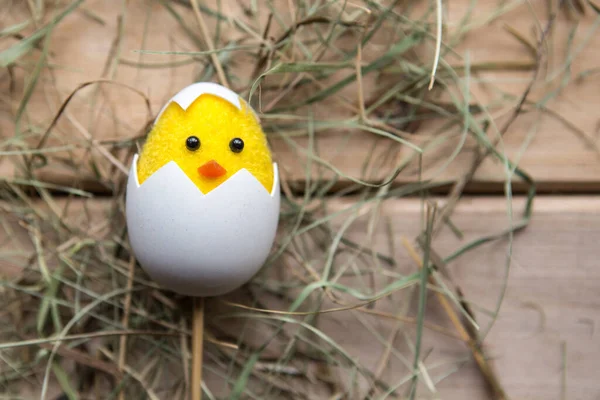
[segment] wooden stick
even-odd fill
[[[204,330],[204,300],[201,296],[200,298],[194,298],[193,330],[192,335],[192,366],[191,389],[191,400],[201,400],[202,396],[202,391],[201,387],[202,379],[203,342]]]

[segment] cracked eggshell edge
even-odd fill
[[[190,85],[181,90],[172,97],[161,109],[154,122],[156,123],[164,111],[171,102],[175,102],[185,110],[200,96],[204,94],[211,94],[221,98],[229,102],[240,110],[242,109],[242,100],[238,94],[223,86],[212,82],[199,82]],[[261,121],[255,111],[245,100],[244,102],[252,112],[257,121]]]
[[[248,170],[242,169],[207,194],[203,194],[184,173],[174,161],[167,163],[140,185],[137,176],[137,155],[133,159],[127,185],[126,216],[131,247],[143,269],[162,287],[186,295],[206,297],[220,295],[236,289],[252,278],[265,262],[271,250],[279,222],[280,186],[277,164],[273,163],[275,180],[270,194]]]

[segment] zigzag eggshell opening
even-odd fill
[[[220,295],[236,289],[254,276],[267,259],[275,237],[279,218],[280,195],[277,165],[273,164],[275,178],[271,193],[267,192],[254,176],[242,169],[205,196],[174,162],[170,162],[152,175],[140,186],[137,180],[137,154],[133,161],[127,185],[126,214],[130,241],[133,251],[142,267],[152,278],[163,287],[181,294],[202,297]]]
[[[164,111],[171,102],[176,102],[184,111],[199,97],[204,94],[210,94],[222,98],[236,107],[241,110],[242,108],[242,101],[238,94],[227,88],[218,84],[211,82],[198,82],[188,86],[181,90],[176,94],[166,103],[158,114],[154,122],[158,121]],[[249,108],[258,122],[259,120],[258,116],[253,108],[248,105]]]

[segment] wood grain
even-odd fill
[[[52,71],[45,70],[26,110],[26,121],[41,132],[48,127],[59,106],[79,84],[99,79],[111,79],[137,89],[149,99],[152,109],[149,115],[142,96],[125,86],[109,85],[87,88],[76,95],[50,136],[47,147],[74,145],[88,150],[52,154],[73,159],[73,164],[54,162],[38,171],[38,178],[68,185],[75,184],[97,193],[111,193],[124,177],[94,146],[105,146],[125,165],[129,164],[131,152],[114,149],[111,143],[143,136],[145,125],[173,93],[198,78],[209,61],[208,56],[200,56],[193,63],[170,68],[134,68],[131,64],[142,63],[151,67],[161,63],[186,61],[189,57],[138,53],[139,49],[162,51],[198,51],[201,43],[187,35],[164,6],[157,3],[148,8],[144,2],[130,2],[122,20],[120,8],[101,1],[88,1],[84,8],[100,18],[100,22],[89,18],[82,10],[76,11],[55,28],[50,46],[49,64],[55,66]],[[517,119],[504,136],[499,149],[533,177],[541,191],[600,192],[600,164],[598,138],[598,116],[597,75],[577,81],[578,74],[597,66],[600,35],[594,34],[594,16],[589,8],[586,15],[578,19],[567,18],[567,13],[561,12],[557,19],[554,32],[547,43],[549,67],[542,72],[528,100],[539,101],[551,91],[560,89],[543,110],[532,110]],[[505,30],[506,24],[535,44],[531,30],[546,22],[548,11],[540,1],[531,10],[525,3],[489,23],[483,23],[498,5],[492,2],[477,4],[477,20],[483,25],[473,29],[446,62],[459,67],[464,65],[467,53],[473,70],[470,81],[471,104],[490,105],[501,96],[519,96],[533,75],[533,71],[489,71],[476,67],[491,63],[532,63],[530,51]],[[406,147],[371,133],[336,126],[317,131],[314,152],[348,176],[372,182],[384,180],[411,151]],[[438,131],[441,121],[425,117],[409,140],[420,146],[441,135],[447,136],[444,145],[424,151],[422,176],[442,182],[453,182],[469,170],[473,159],[474,141],[468,139],[462,151],[446,168],[442,168],[459,142],[460,129]],[[271,142],[282,172],[291,184],[301,189],[306,176],[306,132],[300,132],[301,136],[290,136],[286,141],[273,134]],[[24,69],[14,70],[14,81],[3,71],[0,83],[4,96],[0,108],[6,117],[0,120],[1,137],[8,138],[15,134],[16,126],[12,120],[22,98],[26,83]],[[508,177],[502,164],[489,158],[479,168],[467,190],[486,193],[501,192]],[[327,102],[327,110],[317,106],[313,111],[317,119],[341,120],[350,116],[348,108],[358,107],[355,87],[351,85]],[[364,75],[365,102],[372,103],[399,78],[397,65],[393,64],[380,76]],[[235,61],[230,68],[243,80],[234,83],[234,88],[245,93],[251,84],[247,65],[255,65],[246,52],[232,52]],[[458,23],[468,11],[468,0],[449,4],[445,17],[447,39],[460,28]],[[243,39],[256,44],[256,39],[225,24],[219,47]],[[555,72],[570,51],[580,46],[582,51],[575,53],[569,71],[572,78],[567,86],[559,89],[563,76]],[[493,127],[501,127],[517,101],[516,97],[505,102],[506,107],[492,110]],[[0,173],[4,176],[20,175],[19,163],[14,155],[0,159]],[[381,53],[385,43],[384,32],[362,51],[365,62]],[[415,181],[419,173],[415,159],[396,179],[396,186]],[[230,15],[254,26],[237,2],[232,1],[223,6]],[[312,181],[330,179],[335,175],[329,168],[316,163],[311,175]],[[195,21],[189,8],[175,3],[175,8],[197,37]],[[6,26],[27,14],[27,7],[14,6],[4,17]],[[448,100],[441,90],[435,89],[430,100],[443,103]],[[303,95],[316,92],[318,86],[301,90]],[[40,54],[35,52],[24,61],[35,62]],[[341,178],[337,187],[350,185],[348,178]],[[206,19],[210,30],[215,28],[213,17]],[[514,190],[521,191],[525,187],[516,180]],[[274,26],[272,33],[277,38],[282,28]],[[101,142],[91,146],[86,135]],[[114,64],[117,49],[121,63]],[[297,112],[302,116],[309,115],[307,109]],[[333,75],[332,81],[349,72]],[[277,122],[265,118],[266,126]],[[573,46],[567,46],[572,31]],[[423,58],[428,59],[432,55],[424,51]],[[404,110],[399,102],[398,115]],[[267,23],[261,15],[258,23]]]
[[[559,400],[562,389],[569,399],[596,399],[600,397],[597,375],[600,357],[597,326],[600,321],[600,272],[598,268],[600,233],[600,201],[599,197],[573,196],[568,197],[539,197],[535,200],[534,213],[530,226],[514,237],[510,269],[506,268],[508,245],[506,239],[489,243],[450,263],[447,269],[454,282],[460,286],[473,309],[482,332],[489,332],[484,341],[485,348],[509,399]],[[419,269],[402,245],[402,237],[412,238],[420,231],[422,206],[417,199],[390,199],[383,203],[372,235],[368,235],[370,207],[361,210],[361,216],[346,230],[347,237],[395,258],[396,267],[368,263],[373,268],[389,268],[393,271],[409,274]],[[427,328],[424,334],[423,350],[428,354],[424,362],[442,399],[488,399],[482,379],[468,346],[455,338]],[[386,338],[398,322],[359,311],[344,311],[321,315],[317,327],[375,372],[385,349],[363,325],[364,320],[370,323]],[[467,197],[459,203],[451,221],[464,233],[464,239],[458,239],[445,227],[433,241],[432,248],[444,258],[471,239],[498,232],[510,226],[505,199],[492,197]],[[87,230],[111,212],[110,202],[98,200],[70,201],[69,214],[73,225]],[[9,250],[27,260],[26,253],[34,252],[26,236],[18,237],[20,227],[15,223],[14,241],[3,242],[0,251]],[[408,369],[396,358],[391,356],[382,371],[381,378],[392,385],[406,375]],[[432,296],[425,314],[428,322],[452,331],[453,326]],[[398,297],[379,300],[373,310],[394,315],[403,306]],[[330,201],[330,212],[346,210],[357,202],[355,198]],[[207,306],[209,330],[216,328],[210,321],[220,314],[219,301],[213,300]],[[402,335],[393,340],[394,349],[410,358],[411,352]],[[488,313],[494,310],[502,293],[508,272],[506,291],[497,320],[493,322]],[[286,305],[264,293],[260,299],[274,309],[286,309]],[[225,387],[212,375],[206,375],[206,383],[211,389]],[[325,398],[327,391],[315,383],[315,398]],[[513,202],[516,219],[525,199],[517,198]],[[333,265],[334,270],[344,265],[347,259],[340,254]],[[285,275],[290,273],[290,266],[283,262],[275,267]],[[433,395],[423,385],[418,392],[427,399]],[[346,219],[347,213],[331,223],[335,229]],[[413,325],[406,323],[403,329],[409,336],[414,334]],[[340,368],[336,380],[345,381],[347,371]],[[313,253],[314,268],[319,268],[321,255]],[[416,299],[408,309],[408,316],[415,315]],[[359,283],[344,278],[344,283],[360,287]],[[257,344],[264,339],[257,330]],[[208,345],[209,360],[214,349]],[[326,302],[324,309],[337,306]],[[19,272],[13,265],[11,275]],[[386,281],[377,281],[380,289]],[[276,349],[266,354],[279,354]],[[446,379],[435,381],[450,373]]]
[[[596,245],[600,239],[600,199],[593,197],[543,197],[536,199],[533,218],[529,227],[514,237],[510,270],[505,269],[508,246],[503,240],[487,244],[449,264],[449,272],[475,310],[483,332],[493,324],[484,346],[491,357],[501,383],[510,399],[559,399],[563,389],[567,398],[595,399],[600,397],[600,387],[596,379],[600,357],[596,326],[600,320],[599,304],[595,293],[600,292],[599,251]],[[459,246],[474,238],[497,232],[510,225],[504,200],[496,198],[469,198],[459,203],[452,221],[465,233],[465,239],[459,240],[446,229],[434,240],[432,246],[441,256],[447,256]],[[389,235],[384,227],[386,218],[392,224],[395,261],[401,270],[406,271],[416,267],[400,243],[401,236],[412,237],[419,230],[421,207],[416,200],[396,200],[384,203],[379,223],[372,240],[379,251],[389,251]],[[488,399],[474,361],[470,358],[458,374],[441,382],[437,387],[443,399]],[[426,349],[431,351],[426,363],[429,367],[439,362],[455,360],[469,353],[467,347],[448,337],[425,331]],[[363,343],[374,343],[367,335],[361,338],[353,337],[350,346],[355,354],[375,360],[383,349],[374,344],[367,346]],[[503,283],[508,272],[508,277],[505,297],[495,324],[481,309],[493,310],[503,289]],[[430,301],[427,316],[443,326],[451,326],[436,302]],[[367,227],[358,220],[349,230],[350,237],[365,242]],[[387,377],[399,379],[398,370],[389,369]],[[334,209],[348,207],[353,203],[349,200],[335,205]],[[523,199],[516,199],[513,204],[515,211],[524,205]],[[564,367],[566,387],[561,386]],[[361,332],[357,325],[355,332]]]
[[[484,343],[508,398],[533,400],[600,399],[600,350],[597,325],[600,321],[600,250],[600,198],[589,196],[537,197],[530,226],[515,236],[510,254],[507,240],[493,241],[448,264],[448,271],[474,309],[483,333],[490,329]],[[144,126],[172,94],[201,76],[209,56],[169,69],[157,69],[158,63],[181,62],[186,57],[137,53],[139,49],[197,51],[203,45],[188,36],[161,4],[130,1],[124,19],[119,19],[120,9],[110,2],[87,0],[85,6],[59,24],[52,35],[48,62],[53,68],[45,69],[23,117],[35,134],[26,131],[23,139],[35,144],[66,98],[83,82],[109,78],[142,92],[143,96],[126,86],[108,85],[87,88],[76,95],[50,136],[46,146],[75,145],[85,150],[53,153],[56,157],[71,158],[73,163],[52,163],[38,171],[38,179],[102,194],[117,193],[125,178],[94,146],[102,146],[127,166],[132,152],[112,146],[144,135]],[[554,89],[558,93],[540,109],[531,109],[512,124],[498,148],[534,178],[541,192],[600,193],[599,120],[598,74],[577,80],[579,74],[599,66],[600,35],[595,30],[597,18],[589,7],[581,18],[561,11],[547,44],[549,68],[542,70],[529,99],[537,102]],[[533,43],[548,20],[547,1],[520,5],[501,18],[475,28],[447,61],[453,66],[464,66],[467,53],[473,70],[470,79],[471,104],[492,104],[503,93],[510,96],[506,107],[492,111],[494,125],[501,128],[533,74],[532,70],[489,71],[483,67],[492,63],[531,63],[530,50],[507,32],[507,24]],[[348,176],[374,183],[386,178],[411,150],[373,134],[336,126],[317,131],[314,153]],[[402,237],[414,238],[422,225],[422,203],[414,199],[386,199],[369,235],[370,206],[360,209],[361,216],[346,231],[348,238],[391,256],[396,264],[394,272],[411,273],[418,269],[402,246]],[[385,337],[393,337],[398,321],[385,320],[359,310],[328,314],[319,320],[319,328],[392,386],[409,371],[395,356],[382,364],[386,350],[363,325],[364,320],[375,325]],[[468,346],[451,336],[426,328],[424,337],[425,361],[442,399],[485,399],[489,398]],[[500,197],[466,197],[460,201],[451,220],[465,235],[459,240],[446,226],[433,241],[433,249],[443,257],[469,241],[510,227],[506,200]],[[444,170],[440,170],[459,141],[459,130],[438,132],[441,121],[425,118],[407,138],[418,146],[447,134],[445,145],[424,152],[422,177],[448,183],[442,192],[470,169],[476,145],[468,138],[461,152]],[[35,211],[65,219],[76,236],[111,240],[108,227],[123,212],[111,200],[59,198],[52,209],[41,207]],[[15,277],[35,262],[32,226],[26,229],[19,211],[0,207],[3,227],[0,233],[0,252],[6,253],[0,264],[1,275]],[[287,132],[285,141],[276,132],[269,135],[284,181],[301,191],[306,179],[307,132]],[[25,71],[39,59],[39,51],[27,56],[12,78],[7,70],[0,71],[0,139],[12,139],[18,132],[13,120],[27,84]],[[502,193],[507,176],[503,164],[488,158],[477,171],[466,192],[493,194]],[[323,108],[312,109],[316,118],[340,120],[351,115],[347,108],[358,107],[356,89],[351,84]],[[396,65],[391,65],[381,77],[364,76],[366,103],[372,103],[399,77]],[[470,1],[460,0],[447,4],[445,39],[459,28],[459,22],[469,10]],[[247,91],[254,59],[243,52],[235,52],[234,70],[243,79],[232,83],[236,90]],[[396,314],[406,305],[408,317],[415,316],[414,299],[408,295],[406,302],[379,300],[373,310]],[[0,157],[0,179],[9,180],[22,174],[20,161],[8,154]],[[572,60],[569,85],[561,87],[562,77],[554,72],[564,62],[572,34],[571,51],[585,44]],[[451,330],[452,326],[435,301],[428,301],[427,322]],[[24,3],[2,14],[2,28],[23,20],[29,11]],[[416,181],[419,173],[415,160],[395,179],[394,186]],[[335,173],[317,162],[309,172],[311,181],[329,180]],[[228,14],[254,25],[236,1],[222,1]],[[357,198],[329,199],[329,212],[349,209]],[[480,22],[498,6],[497,2],[477,2],[476,9]],[[386,45],[383,35],[362,51],[365,58],[372,57]],[[225,29],[218,47],[246,37],[237,30]],[[399,334],[393,341],[395,351],[411,356],[411,348]],[[191,11],[179,3],[174,5],[190,28],[196,25]],[[517,221],[525,199],[516,197],[512,204]],[[326,398],[328,385],[315,385],[315,398]],[[503,293],[504,299],[496,322],[489,317]],[[449,99],[435,89],[431,96],[436,103],[445,104]],[[227,387],[213,377],[206,376],[208,387]],[[330,225],[337,230],[349,214],[343,214]],[[418,392],[426,398],[436,398],[423,384]],[[351,186],[350,180],[342,177],[334,189]],[[120,52],[121,64],[110,64],[116,51]],[[259,17],[257,31],[266,25],[266,16]],[[525,185],[515,180],[515,192],[524,191]],[[275,124],[265,109],[265,126]],[[46,258],[50,266],[57,261],[53,253]],[[272,33],[276,38],[283,30],[275,25]],[[66,236],[58,241],[65,245],[74,239]],[[214,29],[214,18],[206,18],[210,30]],[[131,65],[139,62],[149,68],[138,69]],[[146,110],[144,97],[150,101],[151,113]],[[314,254],[316,261],[324,262],[323,254]],[[91,19],[85,10],[93,12],[100,20]],[[277,309],[283,304],[264,300]],[[431,59],[432,47],[422,58]],[[370,388],[363,382],[361,388],[366,394]],[[408,323],[407,335],[415,334]],[[309,108],[298,112],[307,117]],[[405,112],[399,102],[397,113]],[[340,258],[334,268],[347,260]]]

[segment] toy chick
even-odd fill
[[[140,154],[134,157],[128,181],[126,205],[127,224],[132,248],[141,265],[156,282],[166,288],[182,294],[205,297],[222,294],[237,288],[251,278],[263,264],[270,252],[278,224],[280,195],[277,165],[273,162],[266,138],[255,113],[237,94],[222,86],[212,83],[196,83],[182,90],[172,98],[160,112]]]

